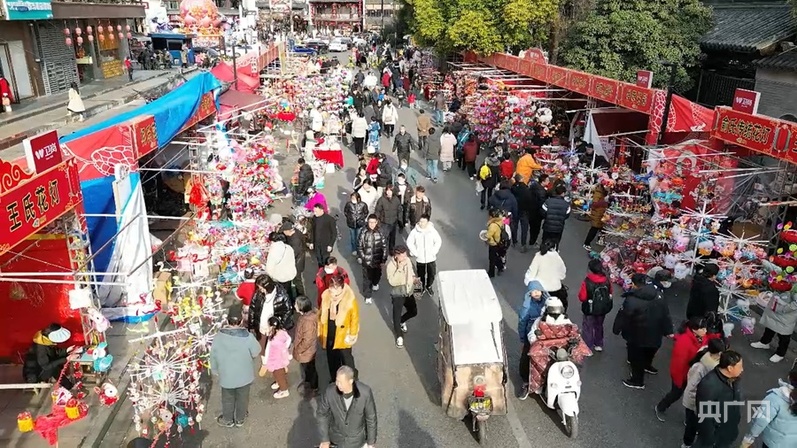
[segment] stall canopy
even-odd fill
[[[126,291],[129,302],[151,289],[152,272],[149,231],[137,169],[139,157],[165,146],[181,132],[217,111],[214,91],[222,85],[212,74],[204,71],[157,100],[62,138],[62,146],[65,152],[74,156],[80,171],[81,188],[85,197],[91,198],[85,205],[94,261],[94,271],[111,273],[99,280],[117,284],[120,278],[128,283]],[[117,308],[116,312],[109,313],[109,317],[135,317],[147,309],[147,304],[135,307],[119,303],[123,288],[113,287],[100,289],[100,300],[104,308]]]
[[[240,67],[238,67],[238,77],[236,90],[249,93],[254,93],[260,87],[260,82],[258,78],[245,73],[251,70],[244,70]],[[233,83],[235,80],[235,73],[232,67],[227,63],[222,61],[214,67],[211,72],[217,79],[225,83]]]
[[[265,99],[261,96],[255,94],[243,92],[231,89],[219,96],[219,117],[221,121],[228,119],[235,110],[253,111],[263,106]]]

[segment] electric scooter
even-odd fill
[[[579,408],[578,401],[580,396],[582,384],[577,366],[571,361],[569,350],[565,348],[550,350],[550,356],[554,361],[548,370],[544,388],[541,395],[546,405],[551,409],[558,410],[562,417],[562,422],[569,437],[573,438],[577,437]]]

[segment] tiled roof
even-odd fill
[[[755,65],[762,68],[770,68],[791,71],[797,71],[797,48],[792,49],[776,55],[760,59],[755,61]]]
[[[718,5],[713,7],[714,28],[705,35],[700,42],[701,48],[705,51],[723,51],[739,53],[754,53],[797,34],[797,21],[788,5]]]

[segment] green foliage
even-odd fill
[[[441,53],[465,50],[472,50],[484,55],[510,49],[524,49],[545,39],[548,27],[557,14],[560,0],[406,0],[405,11],[409,11],[410,17],[408,24],[416,41],[425,46],[435,47]]]
[[[668,82],[670,69],[661,62],[671,62],[677,67],[675,89],[679,91],[689,90],[693,82],[687,71],[698,64],[700,37],[712,28],[712,12],[698,0],[599,0],[594,10],[584,19],[572,27],[561,50],[561,58],[566,66],[620,80],[633,81],[638,70],[652,70],[654,74],[654,85],[665,86]]]

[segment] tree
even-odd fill
[[[510,50],[519,50],[544,41],[547,37],[548,29],[558,10],[559,0],[405,0],[405,9],[409,16],[407,21],[414,37],[421,45],[434,47],[442,54],[454,51],[471,50],[483,55]]]
[[[673,63],[676,68],[675,90],[683,92],[689,89],[693,83],[688,71],[697,65],[700,53],[699,40],[712,26],[712,12],[698,0],[598,0],[595,9],[582,21],[573,26],[561,50],[561,58],[566,66],[616,79],[632,81],[638,70],[650,70],[654,72],[654,85],[665,86],[668,82],[670,70],[663,62]]]

